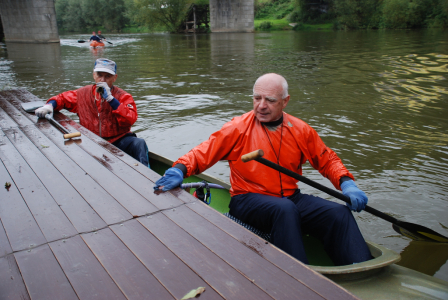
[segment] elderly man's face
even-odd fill
[[[116,80],[117,78],[117,74],[113,75],[109,73],[105,72],[93,72],[93,77],[95,81],[95,83],[104,82],[106,82],[110,88],[111,88],[113,84]]]
[[[254,109],[254,113],[257,119],[261,122],[272,122],[277,120],[281,118],[283,109],[285,108],[289,100],[290,96],[283,98],[282,97],[283,90],[280,81],[276,78],[272,78],[272,76],[267,76],[259,79],[254,87],[253,104]]]

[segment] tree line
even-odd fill
[[[332,22],[335,29],[374,29],[385,28],[398,29],[411,28],[434,27],[448,27],[448,0],[294,0],[294,9],[288,17],[290,21],[307,23]]]
[[[255,0],[255,19],[272,18],[277,19],[286,19],[290,22],[301,24],[310,24],[333,23],[334,29],[362,29],[395,28],[444,27],[448,27],[448,0]],[[184,21],[190,16],[193,5],[198,8],[197,12],[202,12],[203,16],[199,18],[205,27],[208,27],[208,10],[209,0],[55,0],[56,16],[60,32],[85,32],[101,29],[111,32],[121,32],[124,28],[135,27],[144,27],[150,30],[166,30],[172,32],[182,31]]]
[[[208,6],[208,0],[55,0],[56,17],[59,30],[63,32],[87,32],[93,30],[104,29],[108,32],[121,32],[124,28],[131,27],[139,27],[143,26],[147,29],[164,30],[175,32],[181,28],[193,5],[199,7]]]

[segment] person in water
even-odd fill
[[[89,40],[90,41],[94,41],[101,42],[100,36],[99,38],[94,31],[93,33],[92,31],[92,35]]]
[[[41,118],[45,118],[45,115],[52,114],[54,110],[66,109],[70,111],[78,114],[80,124],[111,143],[120,149],[133,157],[144,165],[149,167],[148,152],[148,148],[144,139],[137,138],[135,133],[131,132],[131,127],[136,121],[138,116],[136,106],[132,96],[123,90],[113,85],[117,78],[117,66],[115,62],[104,58],[100,58],[95,61],[93,72],[94,85],[88,85],[75,90],[64,92],[47,100],[47,104],[35,111],[36,115]]]
[[[345,265],[362,262],[373,258],[350,210],[361,212],[365,207],[369,198],[355,184],[353,175],[347,170],[335,152],[325,145],[315,130],[302,120],[283,112],[290,99],[287,82],[283,76],[271,72],[258,78],[253,87],[253,110],[233,119],[216,132],[212,134],[208,140],[195,147],[175,162],[156,183],[154,189],[166,191],[179,186],[186,177],[201,173],[220,160],[227,160],[230,167],[231,197],[229,214],[260,230],[271,233],[271,243],[304,263],[308,263],[302,239],[302,234],[309,234],[319,239],[335,265]],[[296,180],[255,161],[244,163],[240,160],[241,156],[261,148],[265,154],[265,158],[298,173],[302,174],[302,165],[307,161],[351,200],[351,205],[346,206],[311,195],[301,193]]]

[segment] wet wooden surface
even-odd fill
[[[192,289],[205,286],[205,291],[197,299],[356,299],[353,295],[284,253],[180,189],[158,195],[153,194],[153,184],[160,176],[121,151],[62,114],[56,113],[53,117],[71,132],[79,131],[83,136],[65,141],[62,133],[48,122],[22,110],[20,103],[41,100],[25,90],[10,90],[0,92],[0,242],[0,299],[180,299]]]

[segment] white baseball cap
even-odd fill
[[[106,72],[111,74],[114,75],[116,74],[117,66],[115,62],[111,60],[103,58],[100,58],[95,61],[94,70],[92,71],[97,72]]]

